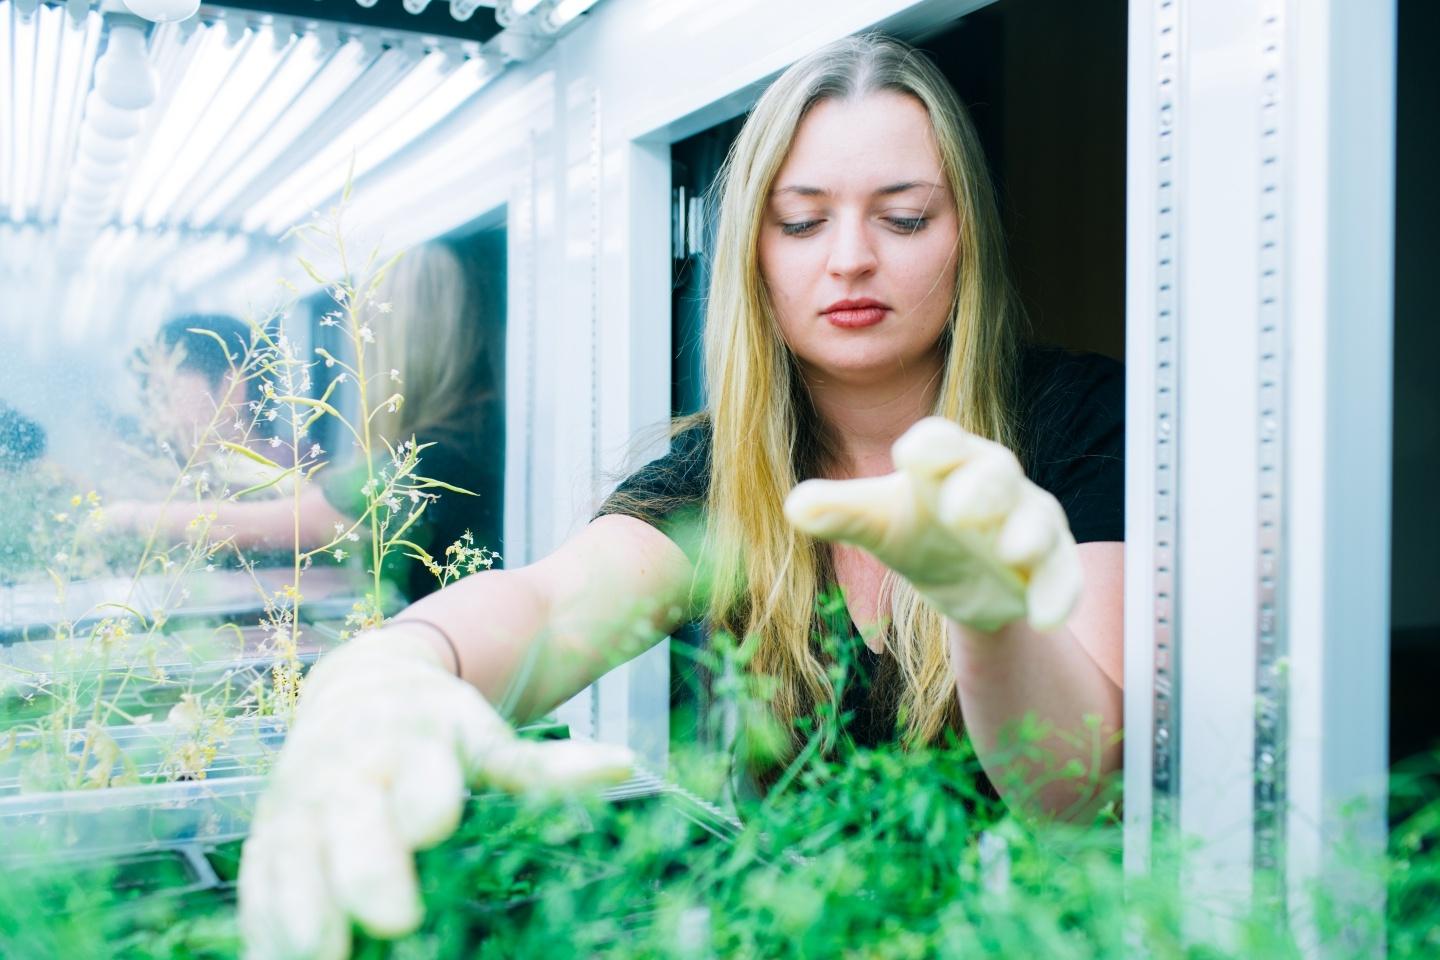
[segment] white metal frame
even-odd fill
[[[1135,0],[1130,4],[1129,231],[1127,262],[1128,413],[1126,782],[1127,854],[1135,869],[1148,869],[1165,851],[1153,841],[1197,836],[1206,842],[1181,868],[1193,923],[1210,928],[1257,896],[1290,916],[1313,950],[1351,956],[1382,953],[1372,931],[1322,948],[1310,927],[1308,886],[1316,880],[1378,905],[1384,890],[1347,869],[1383,849],[1387,710],[1390,381],[1394,131],[1394,7],[1329,0]]]

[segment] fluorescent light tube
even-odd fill
[[[287,216],[306,189],[318,179],[332,185],[331,193],[340,191],[352,152],[386,127],[396,122],[440,82],[448,59],[444,54],[432,53],[413,64],[407,52],[391,49],[371,70],[385,66],[384,57],[392,57],[388,66],[392,71],[398,63],[403,73],[380,86],[366,82],[363,90],[358,83],[346,99],[364,104],[350,123],[337,134],[318,126],[311,132],[307,142],[324,144],[265,195],[263,200],[251,207],[243,221],[244,230],[253,231],[263,224],[272,232],[278,234],[306,211],[302,210],[282,227],[273,226],[281,212]]]
[[[197,207],[191,221],[200,225],[209,225],[232,205],[282,153],[293,147],[297,139],[304,135],[314,121],[333,106],[336,101],[363,74],[370,59],[361,42],[353,40],[336,50],[314,78],[283,111],[274,125],[225,177],[215,191]]]
[[[121,210],[121,220],[127,223],[135,222],[168,173],[173,159],[183,148],[244,47],[225,43],[225,27],[216,25],[197,27],[197,34],[190,42],[197,45],[195,54],[173,88],[173,98],[165,105],[148,143],[144,146]],[[155,123],[156,117],[152,113],[150,122]]]
[[[11,221],[22,222],[27,219],[31,145],[36,138],[33,113],[35,76],[36,35],[39,18],[32,16],[27,19],[17,18],[12,25],[13,61],[15,86],[12,90],[14,126],[13,133],[11,178],[9,190],[9,212]]]
[[[225,137],[237,124],[237,119],[245,114],[260,90],[273,73],[282,53],[275,49],[273,31],[268,26],[250,34],[243,44],[243,51],[218,87],[212,99],[202,109],[196,123],[171,161],[155,192],[146,205],[141,221],[149,227],[161,223],[176,200],[207,163]]]
[[[203,229],[223,207],[225,199],[215,204],[217,191],[231,197],[236,190],[230,190],[237,170],[241,170],[259,142],[275,127],[280,117],[311,83],[321,68],[320,41],[314,33],[308,33],[289,43],[281,61],[254,100],[243,112],[233,128],[227,132],[216,151],[187,190],[185,195],[172,211],[171,222],[188,221],[193,228]],[[195,215],[197,206],[211,210],[209,218],[202,220]]]
[[[11,194],[12,173],[16,140],[15,98],[11,83],[12,70],[0,67],[0,213],[8,210]],[[8,53],[12,46],[11,24],[13,16],[10,0],[0,0],[0,49],[7,61],[3,66],[8,68]]]
[[[420,140],[425,134],[478,92],[493,74],[494,68],[479,58],[466,61],[407,107],[403,95],[393,104],[379,104],[365,120],[372,122],[363,128],[359,125],[340,143],[353,142],[353,175],[356,181],[401,150]],[[319,166],[321,157],[312,165],[320,173],[311,179],[267,225],[271,232],[278,233],[338,192],[349,167],[350,155],[327,158],[331,164],[328,170]]]
[[[552,31],[558,31],[595,5],[596,0],[559,0],[546,17],[546,27]]]

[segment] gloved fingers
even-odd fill
[[[337,903],[369,933],[380,938],[393,939],[415,931],[423,916],[412,852],[403,842],[387,794],[380,784],[359,778],[349,778],[333,784],[334,791],[325,809],[322,828],[330,875]]]
[[[797,485],[787,497],[784,507],[786,518],[798,530],[820,539],[853,544],[874,552],[883,551],[887,540],[895,529],[908,523],[914,516],[915,498],[911,481],[903,473],[893,473],[885,476],[845,480],[807,480]]]
[[[922,419],[910,427],[892,446],[892,458],[896,469],[924,478],[938,479],[968,461],[981,452],[986,441],[970,433],[952,421],[937,416]]]
[[[483,758],[479,772],[486,783],[503,790],[516,793],[531,789],[558,790],[619,783],[633,775],[636,757],[628,748],[613,744],[569,740],[563,741],[537,742],[518,740],[498,745]]]
[[[1083,572],[1074,540],[1066,528],[1048,555],[1037,564],[1032,572],[1027,589],[1028,621],[1037,630],[1049,632],[1062,627],[1078,601],[1083,587]]]
[[[334,899],[325,871],[323,837],[302,809],[272,809],[268,813],[263,806],[244,845],[238,879],[239,921],[248,960],[341,960],[350,953],[350,924]]]
[[[951,529],[986,527],[1000,522],[1014,509],[1025,481],[1023,472],[1012,452],[998,444],[991,444],[968,462],[952,471],[944,480],[939,493],[937,509],[941,522]]]
[[[1060,535],[1053,499],[1041,491],[1031,490],[1022,493],[1017,504],[1004,521],[995,542],[996,556],[1003,563],[1015,568],[1032,569],[1050,552]]]
[[[402,844],[411,850],[428,848],[448,837],[459,825],[464,799],[464,785],[456,743],[430,740],[413,744],[405,755],[398,758],[389,789],[390,808],[394,813]]]

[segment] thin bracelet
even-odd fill
[[[455,673],[456,677],[462,677],[461,661],[457,647],[446,630],[436,623],[426,619],[408,616],[400,620],[395,620],[385,625],[386,627],[408,623],[423,625],[431,628],[444,640],[452,655],[455,665]]]

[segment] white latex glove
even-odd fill
[[[423,916],[412,854],[451,835],[461,818],[465,785],[483,783],[509,790],[558,790],[625,779],[632,771],[634,756],[624,747],[589,742],[520,740],[476,688],[452,674],[449,654],[435,647],[428,627],[399,622],[357,638],[321,660],[307,678],[295,721],[261,801],[243,850],[238,882],[240,922],[248,959],[348,957],[352,920],[373,936],[391,939],[416,930]]]
[[[929,417],[913,425],[891,448],[896,472],[880,477],[838,481],[810,480],[797,485],[785,502],[785,515],[796,528],[818,538],[856,545],[871,553],[910,582],[939,612],[958,622],[989,632],[1025,616],[1036,630],[1054,630],[1063,625],[1081,592],[1082,578],[1077,548],[1062,507],[1052,495],[1027,479],[1015,455],[1003,445],[972,434],[945,418]]]

